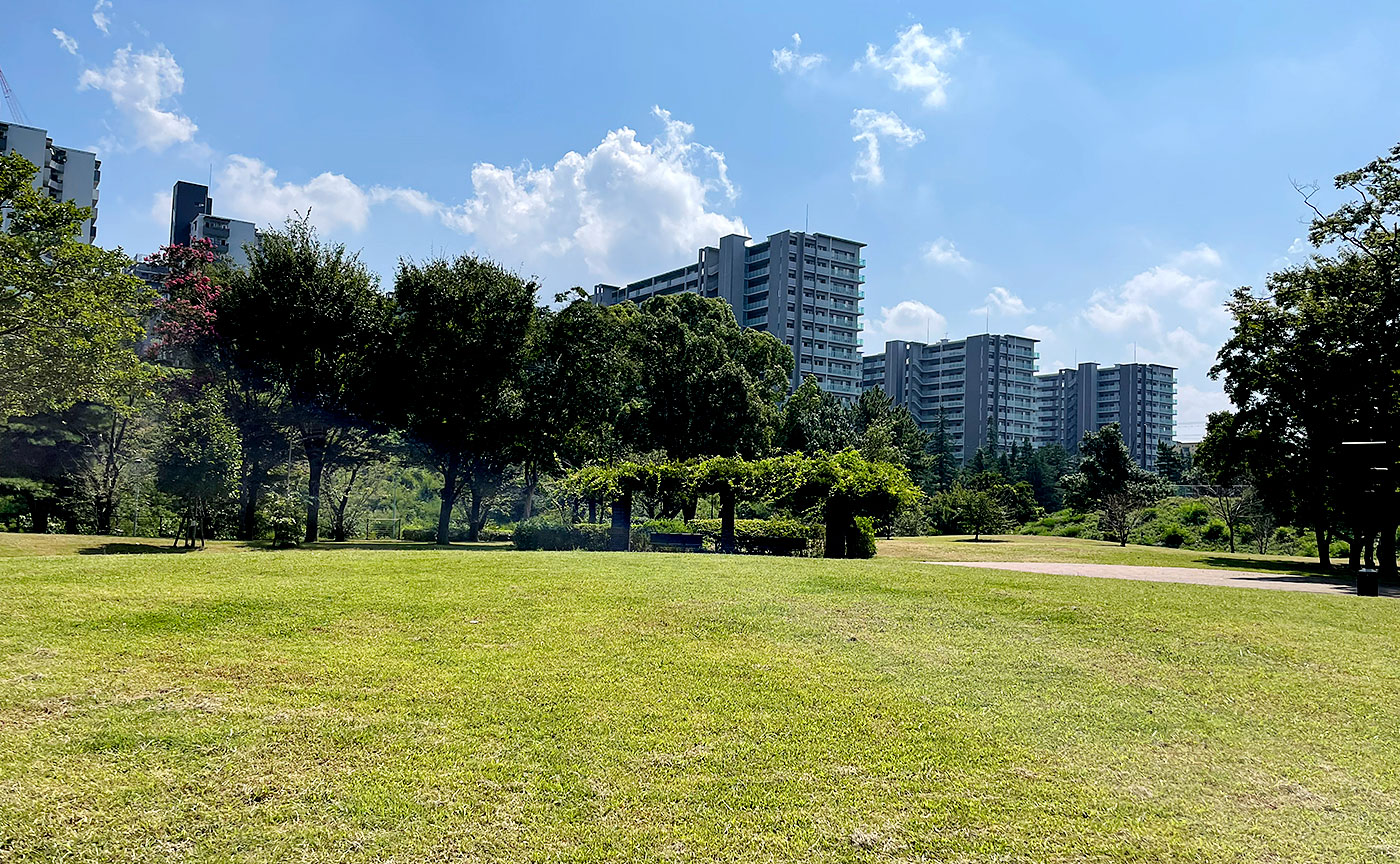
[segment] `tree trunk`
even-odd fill
[[[1359,571],[1361,566],[1361,536],[1359,531],[1353,530],[1349,543],[1348,567],[1353,571]]]
[[[265,466],[255,463],[245,472],[240,485],[240,509],[238,539],[247,541],[255,539],[257,524],[257,509],[267,472]]]
[[[588,504],[588,520],[589,524],[596,524],[597,520],[597,501],[594,499],[589,499]]]
[[[522,521],[531,518],[533,513],[533,498],[538,484],[539,476],[539,472],[537,468],[532,468],[527,470],[526,474],[527,480],[523,505],[522,516]]]
[[[457,477],[460,465],[460,457],[454,452],[449,458],[444,473],[444,480],[441,499],[436,541],[438,545],[448,545],[450,538],[450,524],[451,514],[457,498]]]
[[[632,493],[628,492],[623,495],[613,503],[612,507],[609,551],[628,551],[630,547],[631,513],[632,507]]]
[[[735,525],[736,493],[732,487],[721,488],[720,495],[720,514],[721,524],[720,551],[731,555],[735,550]]]
[[[1367,569],[1375,569],[1375,557],[1374,553],[1375,539],[1375,534],[1369,533],[1365,537],[1364,549],[1365,565]]]
[[[484,522],[485,516],[483,512],[483,491],[478,482],[472,482],[470,490],[470,503],[468,519],[468,542],[475,542],[479,541],[481,527]]]
[[[325,438],[320,436],[305,438],[303,443],[308,465],[308,496],[306,520],[306,534],[304,543],[316,543],[319,538],[319,522],[322,478],[324,469],[325,451]]]
[[[48,533],[50,513],[49,504],[36,502],[31,504],[32,529],[34,533],[40,534],[44,534]]]
[[[682,515],[685,522],[690,523],[694,521],[698,505],[698,498],[692,495],[687,497],[682,503]]]
[[[1330,550],[1330,539],[1327,527],[1323,525],[1316,525],[1314,528],[1315,539],[1318,550],[1319,563],[1325,567],[1331,567]]]
[[[1394,582],[1397,575],[1397,565],[1395,539],[1397,527],[1393,522],[1382,526],[1378,539],[1376,551],[1378,559],[1378,576],[1381,581]]]
[[[841,559],[846,557],[845,541],[851,520],[851,516],[847,508],[833,498],[827,500],[825,519],[825,530],[824,557],[830,559]]]

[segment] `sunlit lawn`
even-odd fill
[[[934,567],[896,558],[848,562],[706,555],[370,550],[10,557],[0,564],[0,860],[419,861],[764,860],[1143,861],[1389,861],[1400,855],[1400,680],[1395,601]]]
[[[1319,567],[1317,560],[1298,557],[1254,554],[1242,547],[1235,553],[1224,551],[1201,551],[1129,544],[1126,548],[1112,542],[1050,536],[1005,535],[975,539],[970,536],[904,537],[879,541],[880,555],[934,561],[1068,562],[1269,571],[1301,574],[1335,572]]]

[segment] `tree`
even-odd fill
[[[766,460],[759,466],[755,482],[765,489],[773,501],[794,511],[820,510],[825,524],[825,558],[847,558],[847,541],[856,530],[855,516],[867,517],[877,521],[888,521],[902,508],[917,500],[920,493],[902,466],[889,463],[870,462],[853,449],[834,454],[819,454],[815,458],[796,453]]]
[[[466,254],[451,260],[438,258],[421,265],[405,260],[400,262],[395,281],[392,327],[395,361],[382,368],[387,378],[380,384],[384,414],[422,445],[443,478],[436,542],[448,544],[452,510],[466,490],[471,489],[470,537],[474,539],[485,519],[485,503],[511,459],[522,410],[521,390],[528,335],[535,314],[534,285],[492,262]]]
[[[1180,448],[1171,443],[1159,440],[1157,449],[1156,462],[1156,473],[1169,483],[1175,485],[1180,485],[1185,481],[1187,466],[1186,460]]]
[[[995,534],[1005,529],[1007,521],[1006,513],[996,497],[989,492],[957,487],[952,492],[952,502],[964,531],[974,535],[973,540],[980,540],[981,533]]]
[[[1248,475],[1248,443],[1240,438],[1240,425],[1235,414],[1226,411],[1209,414],[1206,432],[1197,448],[1193,466],[1192,479],[1196,480],[1201,494],[1214,515],[1226,524],[1231,553],[1236,552],[1236,538],[1240,524],[1246,515],[1245,482]]]
[[[1100,513],[1100,528],[1124,547],[1143,510],[1169,493],[1164,479],[1141,468],[1135,463],[1122,439],[1118,424],[1112,423],[1085,435],[1080,444],[1081,459],[1078,472],[1064,478],[1068,503],[1077,509],[1096,510]]]
[[[92,210],[52,199],[31,184],[37,168],[18,154],[0,155],[0,209],[6,210],[6,224],[0,232],[0,423],[11,417],[59,411],[83,400],[102,401],[121,386],[122,379],[139,369],[135,346],[144,334],[142,325],[154,299],[144,283],[123,271],[131,262],[120,250],[110,251],[76,240],[83,221],[90,217]]]
[[[522,413],[519,426],[520,457],[524,475],[523,519],[532,516],[534,496],[542,475],[576,467],[595,459],[618,459],[623,453],[618,428],[630,399],[635,398],[639,375],[634,349],[636,308],[626,304],[606,307],[579,298],[556,310],[540,306],[531,327],[524,372]],[[560,302],[568,298],[563,294],[555,299]]]
[[[864,390],[850,409],[851,423],[857,438],[856,448],[870,461],[888,461],[903,465],[913,480],[922,487],[932,482],[935,473],[934,458],[930,452],[933,436],[921,429],[906,407],[895,405],[880,387]]]
[[[1332,530],[1348,522],[1353,539],[1378,520],[1382,577],[1395,578],[1396,487],[1400,480],[1400,443],[1394,434],[1400,423],[1400,342],[1394,335],[1400,327],[1400,145],[1361,169],[1337,175],[1333,185],[1353,198],[1329,214],[1312,202],[1314,189],[1299,189],[1314,215],[1308,236],[1315,248],[1336,250],[1333,254],[1315,253],[1307,262],[1270,275],[1261,295],[1244,286],[1236,291],[1228,307],[1235,319],[1233,334],[1219,353],[1211,375],[1221,376],[1243,428],[1276,444],[1275,466],[1288,483],[1270,483],[1260,490],[1274,513],[1286,509],[1302,523],[1312,525],[1322,563],[1327,563]],[[1359,508],[1357,489],[1366,484],[1346,470],[1342,441],[1386,440],[1381,499],[1391,498],[1388,506]],[[1291,500],[1279,501],[1277,491],[1287,491]]]
[[[220,389],[228,418],[236,425],[241,450],[237,477],[238,511],[236,537],[247,540],[254,539],[259,527],[259,510],[271,474],[277,466],[289,463],[293,444],[287,430],[288,395],[285,387],[266,379],[259,370],[234,362],[239,347],[230,340],[242,329],[261,326],[260,309],[248,309],[246,326],[219,327],[220,302],[226,300],[224,312],[235,319],[239,314],[238,294],[225,299],[225,288],[233,278],[226,261],[219,260],[208,240],[194,240],[188,245],[166,245],[144,262],[160,275],[160,295],[148,354],[164,365],[189,371],[189,377]],[[279,511],[287,509],[284,499],[277,504]]]
[[[641,305],[637,321],[636,357],[641,377],[638,398],[627,419],[628,439],[636,453],[662,449],[670,458],[682,460],[712,456],[761,456],[770,451],[780,404],[787,395],[793,362],[792,351],[771,334],[739,326],[730,307],[721,300],[683,293],[651,297]]]
[[[958,460],[951,437],[948,433],[945,413],[941,406],[938,408],[937,421],[929,443],[930,462],[928,475],[929,479],[928,484],[925,488],[931,491],[940,491],[952,488],[957,476]]]
[[[784,403],[779,420],[777,439],[777,447],[786,452],[816,453],[821,451],[837,452],[855,444],[856,434],[847,411],[838,398],[822,389],[815,377],[808,375]]]
[[[284,422],[295,428],[307,462],[306,543],[318,540],[323,472],[328,460],[337,459],[345,448],[354,448],[370,406],[367,392],[371,368],[387,358],[387,301],[377,290],[377,277],[342,244],[322,242],[307,216],[287,220],[283,230],[263,232],[258,245],[248,247],[248,269],[235,272],[218,299],[218,328],[232,363],[251,375],[257,386],[285,394]]]
[[[161,422],[161,435],[155,450],[156,482],[162,491],[180,500],[183,505],[181,520],[175,536],[175,546],[184,536],[187,548],[197,543],[203,547],[214,505],[228,496],[233,487],[239,451],[236,429],[224,413],[222,401],[217,389],[207,388],[187,400],[173,399]]]

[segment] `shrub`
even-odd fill
[[[1189,535],[1185,529],[1181,526],[1176,524],[1172,524],[1165,527],[1160,535],[1159,540],[1160,545],[1172,548],[1179,548],[1188,543],[1190,539]]]
[[[824,537],[823,526],[807,524],[790,518],[775,517],[771,519],[755,519],[735,520],[735,532],[736,544],[741,551],[763,554],[798,555],[819,554],[821,541]],[[690,522],[689,531],[703,534],[707,540],[718,545],[721,531],[721,519],[703,519]]]
[[[1211,542],[1217,542],[1226,539],[1228,532],[1228,526],[1222,520],[1214,519],[1207,524],[1201,534],[1202,539]]]
[[[876,538],[872,519],[865,517],[855,517],[846,541],[846,553],[848,558],[860,558],[864,559],[873,558],[876,553]]]
[[[434,542],[436,539],[436,528],[406,527],[401,530],[400,535],[401,540],[409,542]]]
[[[1180,506],[1178,513],[1178,517],[1181,522],[1186,525],[1198,526],[1207,524],[1210,518],[1210,509],[1205,503],[1198,501],[1190,501]]]
[[[516,524],[512,538],[517,549],[534,551],[538,550],[551,551],[581,550],[600,551],[607,550],[611,525],[585,523],[568,526],[554,522],[548,517],[539,516]]]

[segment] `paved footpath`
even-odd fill
[[[1354,595],[1356,586],[1351,580],[1325,576],[1312,576],[1217,569],[1081,563],[1042,562],[949,562],[925,561],[920,563],[1049,574],[1236,587],[1257,588],[1329,594]],[[1382,586],[1382,596],[1400,597],[1400,590],[1392,586]]]

